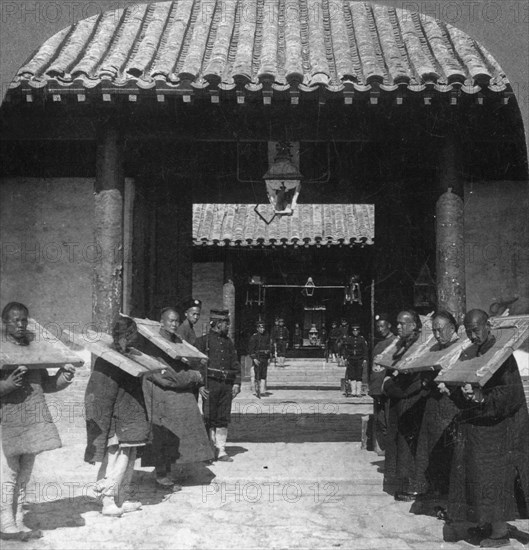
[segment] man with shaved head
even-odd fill
[[[515,359],[511,354],[482,388],[469,385],[452,390],[452,398],[460,411],[455,420],[456,430],[454,454],[450,476],[448,515],[452,521],[468,521],[476,523],[477,527],[469,529],[469,534],[480,540],[482,547],[501,547],[510,545],[509,537],[512,533],[507,521],[527,516],[529,505],[529,416],[521,379]],[[465,351],[465,360],[492,354],[495,340],[486,312],[474,308],[466,314],[464,320],[465,331],[473,345]]]
[[[150,342],[145,342],[144,351],[167,365],[167,369],[159,373],[155,373],[145,376],[143,380],[143,389],[149,417],[152,424],[152,444],[146,450],[142,459],[142,466],[154,466],[156,478],[155,482],[158,487],[176,492],[182,489],[172,476],[172,467],[180,464],[205,461],[213,457],[209,445],[207,436],[194,395],[200,391],[204,398],[208,398],[201,373],[180,360],[174,359]],[[181,338],[177,335],[180,317],[174,307],[166,307],[160,311],[160,335],[166,340],[173,343],[182,342]]]

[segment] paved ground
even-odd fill
[[[136,495],[144,504],[143,510],[115,519],[102,517],[91,495],[90,487],[96,476],[96,468],[83,462],[83,444],[77,444],[40,455],[31,484],[26,524],[43,529],[44,538],[26,543],[2,542],[2,549],[152,549],[202,548],[223,549],[247,548],[254,549],[297,548],[411,549],[470,548],[477,547],[465,541],[449,542],[459,534],[434,516],[434,503],[425,503],[421,514],[416,505],[397,502],[382,490],[383,460],[374,453],[360,449],[361,418],[371,410],[368,399],[343,399],[339,392],[279,390],[259,402],[246,389],[235,403],[229,450],[235,462],[180,468],[183,490],[170,495],[156,489],[151,471],[137,466],[134,481]],[[512,522],[519,528],[529,533],[529,526],[526,522]],[[511,548],[524,548],[520,542],[514,540]]]

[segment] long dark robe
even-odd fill
[[[398,374],[397,376],[392,376],[383,383],[383,391],[389,398],[388,425],[386,438],[384,484],[384,490],[391,493],[409,491],[415,472],[415,459],[417,443],[428,392],[427,388],[423,384],[423,373]],[[398,341],[393,366],[396,366],[406,355],[407,351],[418,338],[419,333],[410,338]]]
[[[125,443],[131,445],[142,445],[149,441],[150,435],[150,428],[147,417],[140,378],[133,376],[98,356],[87,386],[85,396],[87,439],[87,446],[85,452],[85,461],[90,463],[103,460],[107,447],[108,440],[116,435],[120,443]]]
[[[213,454],[194,393],[201,379],[201,375],[180,361],[172,359],[149,341],[144,346],[144,352],[167,364],[167,369],[163,372],[146,375],[143,380],[143,389],[147,412],[153,433],[152,445],[145,447],[142,458],[142,466],[164,466],[170,463],[182,464],[212,460]]]
[[[409,490],[419,493],[437,492],[443,495],[448,495],[450,468],[452,458],[454,442],[454,426],[453,421],[459,410],[447,393],[439,391],[438,386],[433,381],[427,386],[428,391],[423,418],[418,438],[415,460],[415,473]],[[431,351],[441,350],[440,344],[435,344]],[[457,339],[443,347],[447,349],[459,340]],[[431,374],[432,378],[436,376],[437,372]]]
[[[456,438],[450,478],[448,513],[451,519],[481,523],[507,521],[522,517],[528,518],[529,494],[529,416],[522,383],[516,361],[511,355],[483,388],[484,401],[478,404],[465,400],[460,390],[453,393],[453,398],[460,411],[456,419]]]
[[[384,390],[390,399],[386,443],[384,489],[390,492],[396,492],[409,491],[415,474],[415,461],[418,439],[426,402],[428,391],[423,385],[423,377],[420,373],[408,374],[399,373],[397,377],[384,383]]]
[[[420,493],[426,493],[430,491],[434,491],[444,495],[448,494],[450,469],[452,459],[454,440],[454,426],[453,421],[458,412],[458,409],[448,395],[440,392],[435,385],[433,385],[426,400],[423,418],[418,438],[415,460],[415,471],[414,478],[410,486],[410,490]]]

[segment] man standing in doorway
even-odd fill
[[[285,359],[286,351],[288,347],[289,337],[289,332],[286,326],[282,317],[279,317],[277,326],[273,328],[272,337],[273,343],[275,347],[278,359],[279,366],[285,366]]]
[[[225,448],[228,434],[228,425],[230,421],[232,400],[240,393],[241,375],[241,368],[234,345],[228,335],[230,324],[229,310],[210,310],[210,330],[208,334],[197,338],[195,345],[198,349],[207,355],[209,359],[207,370],[207,387],[209,391],[208,399],[204,402],[204,414],[210,438],[217,451],[217,460],[228,462],[234,461],[227,453]]]
[[[257,332],[252,335],[249,342],[248,352],[253,364],[254,369],[255,391],[257,397],[265,396],[266,392],[266,385],[267,369],[271,352],[271,345],[270,336],[266,331],[264,321],[259,320],[256,325]]]
[[[178,328],[176,334],[191,345],[194,345],[197,338],[194,328],[200,318],[202,302],[197,299],[192,298],[184,302],[183,307],[185,318]]]
[[[351,391],[353,396],[362,396],[362,375],[364,367],[367,365],[368,351],[367,343],[364,338],[360,333],[360,325],[357,323],[352,323],[352,335],[345,337],[342,348],[347,367],[346,372],[346,378],[351,382]]]

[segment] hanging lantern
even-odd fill
[[[302,292],[306,297],[311,297],[314,295],[315,285],[311,277],[308,277],[307,281]]]
[[[276,145],[277,153],[275,158],[268,171],[262,178],[265,180],[267,193],[270,203],[273,207],[276,214],[285,215],[292,215],[297,203],[303,177],[296,166],[292,161],[292,155],[290,151],[290,144],[286,142],[281,142]]]
[[[357,303],[362,306],[362,300],[360,286],[360,277],[357,275],[353,275],[350,279],[349,284],[345,288],[345,293],[344,304],[353,303]]]

